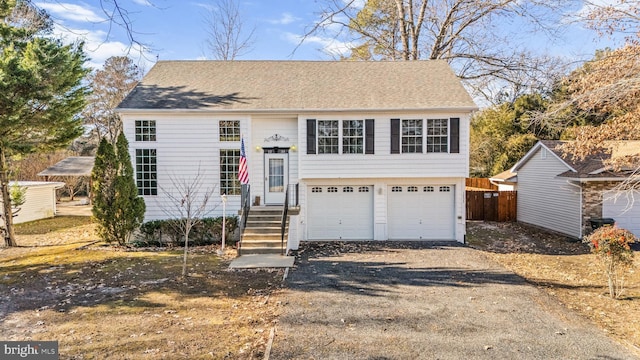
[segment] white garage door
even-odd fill
[[[613,218],[619,228],[627,229],[637,236],[640,236],[640,192],[636,191],[631,192],[605,192],[603,196],[603,217],[608,218]]]
[[[350,239],[357,240],[373,240],[373,186],[341,186],[313,186],[308,188],[308,198],[307,219],[308,239],[315,240]]]
[[[388,229],[389,239],[406,240],[451,240],[455,239],[454,235],[455,217],[455,187],[451,185],[440,185],[416,186],[390,186],[388,190]]]

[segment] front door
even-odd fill
[[[280,205],[284,204],[285,196],[287,190],[288,168],[288,153],[265,153],[265,205]]]

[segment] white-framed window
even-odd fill
[[[440,192],[450,192],[451,190],[452,189],[448,186],[440,186],[439,189]]]
[[[419,119],[403,119],[402,122],[402,153],[423,153],[423,120]]]
[[[342,154],[364,154],[364,120],[342,120]]]
[[[449,153],[449,119],[401,119],[400,148],[402,153]]]
[[[135,141],[156,141],[156,120],[135,120]]]
[[[238,179],[238,173],[240,157],[240,149],[220,149],[220,194],[233,195],[241,195],[241,185]]]
[[[427,119],[426,128],[426,152],[431,153],[448,153],[448,119]]]
[[[157,156],[156,149],[135,149],[136,179],[136,184],[138,191],[138,195],[157,195],[157,191],[158,187],[157,182]]]
[[[240,121],[236,120],[220,120],[219,123],[219,141],[241,141],[240,126]]]
[[[343,187],[343,192],[347,193],[351,193],[355,191],[354,190],[353,187],[349,186],[345,186],[347,187]]]
[[[402,187],[400,186],[393,186],[392,188],[392,192],[402,192]]]
[[[339,120],[318,120],[318,126],[317,130],[318,136],[317,140],[318,142],[318,154],[339,154]]]
[[[432,186],[426,186],[423,188],[423,192],[434,192],[434,187]]]
[[[312,193],[320,193],[322,192],[322,188],[320,187],[312,187]]]
[[[330,186],[332,187],[328,187],[327,190],[328,193],[336,193],[338,192],[338,188],[336,187]]]
[[[362,193],[365,192],[370,192],[369,186],[361,186],[358,188],[358,192]]]

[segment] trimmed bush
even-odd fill
[[[155,220],[143,223],[140,227],[138,236],[136,238],[137,245],[179,246],[184,246],[184,235],[180,229],[174,223],[178,220],[169,219],[167,220]],[[189,237],[190,244],[197,245],[208,245],[221,243],[222,229],[222,217],[204,218],[191,230]],[[231,238],[236,231],[238,224],[238,217],[232,216],[226,218],[226,228],[225,235],[227,244],[236,242]]]

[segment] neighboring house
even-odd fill
[[[54,217],[56,212],[56,189],[63,187],[65,183],[59,182],[20,181],[10,183],[10,187],[17,185],[25,189],[25,203],[20,206],[20,210],[13,219],[13,223],[17,224],[47,218]],[[0,199],[0,206],[2,206],[2,202]]]
[[[574,238],[581,238],[591,231],[591,219],[613,218],[618,226],[632,231],[636,236],[640,236],[640,205],[634,205],[633,199],[640,199],[638,191],[622,191],[617,188],[623,181],[628,181],[633,171],[615,171],[604,165],[603,161],[609,159],[619,153],[640,153],[640,142],[619,142],[611,154],[602,153],[592,155],[584,159],[575,158],[561,149],[562,141],[540,141],[512,168],[512,172],[517,173],[518,198],[517,207],[518,221],[531,224],[562,233]]]
[[[292,217],[289,228],[289,247],[296,249],[300,240],[383,240],[392,239],[465,241],[465,179],[468,175],[469,129],[470,115],[477,107],[445,61],[359,62],[355,61],[159,61],[119,106],[140,193],[146,201],[145,220],[167,218],[163,208],[169,206],[163,191],[172,191],[176,179],[192,177],[200,170],[206,177],[208,185],[218,188],[217,193],[227,195],[227,210],[234,213],[240,209],[241,188],[237,178],[242,138],[245,144],[251,188],[251,203],[263,206],[282,206],[287,189],[296,188],[300,213]],[[220,200],[216,199],[215,215],[221,213]]]
[[[517,191],[517,183],[518,181],[517,174],[510,169],[500,173],[489,178],[490,182],[498,187],[498,191]]]

